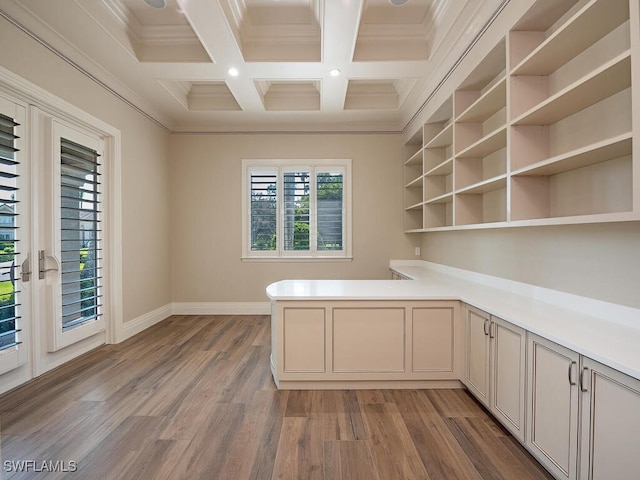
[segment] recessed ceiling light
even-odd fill
[[[409,1],[407,0],[389,0],[389,4],[390,3],[395,6],[401,6],[407,3]]]
[[[236,68],[233,67],[228,69],[228,74],[233,77],[235,77],[239,75],[239,70]]]
[[[335,68],[333,69],[331,69],[329,73],[330,73],[330,75],[335,77],[340,75],[340,70]]]
[[[161,9],[166,7],[166,0],[144,0],[145,3],[150,6],[154,8]]]

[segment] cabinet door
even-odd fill
[[[466,366],[465,383],[467,387],[474,396],[489,408],[490,374],[489,328],[491,322],[490,317],[487,313],[469,306],[466,306],[466,327],[465,331],[467,356],[466,359]]]
[[[583,358],[583,366],[581,382],[582,398],[582,430],[580,479],[626,480],[638,477],[638,459],[640,459],[640,443],[637,438],[640,433],[640,381],[630,377],[587,358]]]
[[[282,329],[281,337],[282,341],[279,364],[280,374],[311,372],[322,373],[326,371],[325,345],[326,341],[326,310],[322,307],[283,307],[281,319]]]
[[[526,355],[526,331],[501,319],[492,316],[490,328],[491,348],[491,411],[520,441],[524,442],[525,400],[525,385],[526,371],[525,367]]]
[[[526,438],[526,444],[529,449],[547,469],[549,469],[557,479],[577,479],[578,418],[578,401],[577,370],[579,358],[577,353],[529,333],[527,353],[528,357],[528,416]]]

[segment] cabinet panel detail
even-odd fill
[[[533,339],[528,346],[530,362],[529,377],[529,398],[530,402],[529,429],[527,443],[532,452],[559,478],[576,479],[577,461],[577,433],[578,396],[574,380],[579,359],[576,353],[541,339]]]
[[[326,367],[325,356],[325,308],[284,308],[283,313],[283,348],[283,368],[285,372],[325,372]]]
[[[454,354],[456,350],[454,346],[455,335],[454,330],[454,308],[412,308],[412,333],[413,371],[427,371],[454,372]]]
[[[583,398],[583,420],[581,456],[582,460],[581,478],[587,480],[595,479],[624,480],[637,476],[640,453],[640,444],[637,437],[640,430],[640,382],[621,373],[585,358],[583,365],[585,373],[590,372],[588,380],[583,378],[585,392]]]
[[[405,372],[405,308],[333,308],[333,372]]]
[[[466,381],[467,385],[478,399],[489,407],[489,358],[490,360],[488,329],[490,325],[490,319],[479,312],[472,310],[467,310],[467,317],[466,333],[467,339],[467,369]]]
[[[514,429],[519,432],[522,440],[524,439],[524,408],[525,404],[524,393],[525,351],[526,347],[525,338],[526,333],[519,328],[501,323],[494,322],[492,326],[494,334],[493,351],[494,365],[492,371],[494,375],[493,384],[492,410]]]

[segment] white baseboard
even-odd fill
[[[124,323],[115,341],[119,343],[131,337],[156,324],[172,315],[172,304],[167,304],[157,309],[142,315],[134,319]]]
[[[271,312],[271,306],[269,302],[174,302],[172,305],[172,314],[177,315],[269,315]]]

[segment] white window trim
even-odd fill
[[[242,261],[253,262],[283,262],[352,261],[352,199],[351,188],[352,182],[351,159],[244,159],[242,165]],[[343,251],[315,251],[311,254],[305,251],[284,251],[280,246],[274,251],[254,251],[250,250],[251,238],[251,215],[249,198],[250,192],[250,171],[263,168],[267,171],[277,170],[280,183],[283,172],[306,170],[318,168],[323,170],[333,167],[344,172],[343,195]],[[279,209],[278,233],[279,245],[282,238],[280,219],[284,213]],[[278,206],[282,206],[282,188],[277,191]],[[311,205],[311,211],[315,213],[315,205]]]

